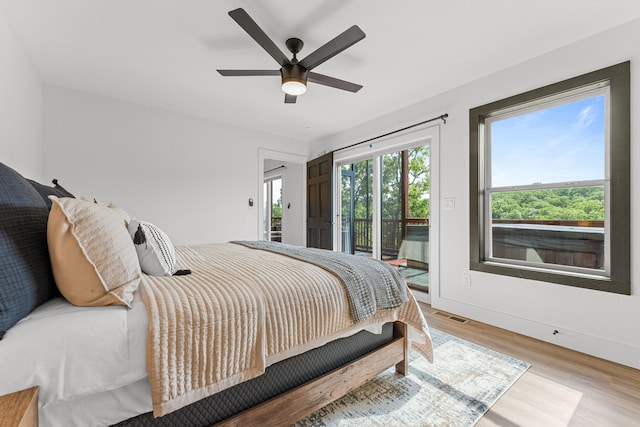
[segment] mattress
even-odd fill
[[[61,297],[55,298],[38,307],[7,332],[0,344],[0,395],[36,385],[40,386],[39,401],[40,427],[87,426],[86,419],[94,420],[96,425],[108,425],[152,409],[145,360],[145,344],[147,324],[147,313],[143,303],[137,295],[132,310],[122,306],[98,307],[77,307],[69,303]]]
[[[145,350],[147,327],[147,311],[137,292],[131,309],[121,306],[97,307],[76,307],[61,297],[54,298],[37,308],[8,331],[0,343],[0,395],[33,386],[40,386],[39,401],[40,427],[94,427],[111,425],[147,413],[147,417],[139,418],[138,423],[151,420],[152,405],[149,381],[145,361]],[[381,334],[381,325],[371,325],[366,328],[370,333]],[[352,329],[340,335],[345,338],[358,331]]]

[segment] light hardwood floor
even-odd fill
[[[507,392],[478,423],[477,427],[500,426],[533,426],[537,427],[570,426],[636,426],[640,426],[640,370],[635,369],[597,358],[472,320],[464,324],[435,314],[431,306],[420,303],[430,326],[453,335],[531,363],[531,367]]]

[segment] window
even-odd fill
[[[629,148],[630,144],[629,61],[470,110],[470,215],[471,269],[475,270],[625,294],[630,294],[630,277]]]

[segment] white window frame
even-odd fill
[[[598,82],[598,83],[561,94],[539,99],[514,108],[509,108],[505,111],[496,111],[487,116],[484,127],[485,157],[484,191],[486,198],[484,218],[492,218],[492,195],[497,193],[529,190],[600,186],[604,187],[605,201],[604,255],[603,269],[595,269],[563,265],[532,262],[528,261],[494,257],[492,245],[493,226],[492,221],[485,221],[484,232],[487,237],[484,242],[487,262],[510,264],[529,269],[556,270],[564,272],[568,274],[591,275],[609,278],[611,270],[610,265],[610,170],[610,91],[608,82]],[[524,115],[534,112],[599,96],[604,96],[604,153],[605,163],[603,179],[595,180],[578,180],[563,182],[497,187],[492,187],[492,166],[491,155],[492,151],[491,124],[497,121]]]

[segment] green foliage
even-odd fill
[[[392,153],[382,157],[382,190],[381,195],[382,201],[381,205],[382,209],[382,219],[401,219],[401,202],[402,198],[401,189],[401,171],[402,153]]]
[[[347,214],[350,204],[350,196],[349,187],[353,185],[354,193],[354,218],[368,219],[372,219],[373,187],[372,179],[373,175],[372,170],[372,161],[362,161],[353,164],[352,169],[350,165],[344,166],[343,170],[352,171],[354,176],[353,184],[347,177],[342,177],[342,197],[343,215]]]
[[[272,207],[271,216],[277,218],[282,218],[282,186],[281,179],[278,179],[271,182],[272,190]]]
[[[281,199],[279,199],[273,204],[272,209],[272,217],[281,218],[282,218],[282,204]]]
[[[429,146],[424,146],[408,150],[407,154],[408,160],[408,217],[428,218],[430,208],[428,195],[430,188]],[[400,219],[402,211],[402,151],[382,156],[382,219]],[[352,171],[354,176],[354,218],[371,219],[373,211],[373,162],[369,160],[359,162],[343,167],[343,170]],[[348,178],[342,176],[342,195],[343,215],[347,214],[350,204],[350,194],[348,189],[351,184]]]
[[[430,167],[430,151],[428,145],[407,150],[408,172],[408,208],[407,217],[420,218],[429,218],[429,213]],[[402,189],[401,185],[402,175],[402,151],[383,156],[383,164],[382,183],[383,187],[382,198],[383,219],[400,219],[402,210]]]
[[[430,148],[428,145],[409,150],[409,209],[408,216],[414,218],[429,218],[430,206],[430,201],[428,197],[430,193]]]
[[[492,199],[492,219],[532,220],[604,220],[604,189],[601,185],[594,187],[583,187],[556,189],[547,189],[494,193]]]

